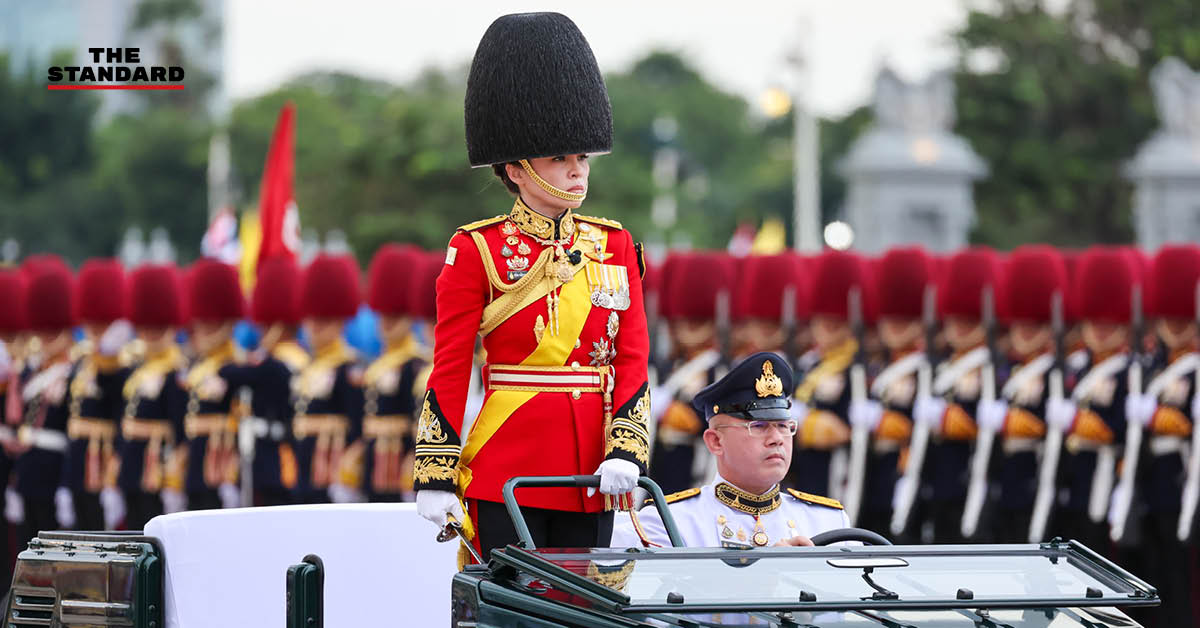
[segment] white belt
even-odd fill
[[[1002,449],[1005,454],[1009,454],[1029,452],[1035,451],[1040,443],[1039,439],[1027,438],[1011,438],[1003,440]]]
[[[1162,435],[1151,436],[1148,442],[1148,448],[1153,455],[1159,456],[1177,453],[1181,451],[1185,442],[1184,438],[1178,436]]]
[[[286,425],[281,421],[272,421],[259,417],[252,416],[241,419],[249,428],[256,438],[268,438],[275,441],[282,441],[286,435]]]
[[[52,430],[27,426],[22,426],[18,433],[19,442],[41,449],[58,452],[65,452],[68,447],[69,441],[65,432],[57,430]]]

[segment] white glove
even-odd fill
[[[621,459],[610,459],[602,462],[593,475],[601,475],[599,491],[606,495],[618,495],[631,492],[636,486],[640,473],[639,468],[634,463]],[[596,493],[596,488],[588,488],[587,493],[589,497]]]
[[[434,490],[418,490],[416,500],[418,513],[424,518],[435,524],[439,529],[445,527],[447,523],[447,515],[451,515],[461,522],[464,517],[461,503],[456,494],[450,491]]]
[[[1065,433],[1069,431],[1074,422],[1077,411],[1076,405],[1072,400],[1065,398],[1058,399],[1054,398],[1047,399],[1046,412],[1046,421],[1049,426]]]
[[[11,370],[11,357],[4,342],[0,339],[0,380],[7,380]]]
[[[1008,410],[1008,405],[1006,401],[998,399],[991,400],[982,400],[978,403],[976,411],[976,420],[979,427],[994,432],[998,432],[1003,428]]]
[[[1125,402],[1126,421],[1136,421],[1144,427],[1148,427],[1152,419],[1158,404],[1156,399],[1150,395],[1146,394],[1134,394],[1132,393],[1127,395]]]
[[[358,503],[366,501],[365,497],[360,491],[356,489],[341,483],[335,483],[330,485],[328,491],[331,501],[338,504],[347,503]]]
[[[25,517],[23,498],[15,489],[10,487],[5,489],[5,517],[11,524],[19,524],[23,522]]]
[[[876,429],[883,416],[883,407],[880,402],[868,399],[851,401],[848,411],[848,418],[851,426],[857,428],[864,428],[871,432]]]
[[[59,486],[56,490],[54,498],[56,509],[56,518],[59,525],[63,528],[68,529],[73,528],[76,522],[76,515],[73,502],[73,496],[68,488]]]
[[[97,349],[100,355],[109,356],[115,356],[119,354],[123,347],[133,340],[134,336],[134,330],[131,324],[123,319],[112,322],[97,341]]]
[[[99,498],[102,506],[105,525],[107,530],[115,530],[126,516],[126,503],[122,492],[114,487],[107,487],[102,489]]]
[[[913,411],[913,417],[916,422],[937,431],[940,427],[946,411],[947,404],[945,400],[941,398],[925,395],[920,395],[915,399]]]
[[[241,504],[240,488],[231,483],[222,483],[218,488],[218,494],[223,508],[227,509],[232,508],[239,508]]]
[[[177,489],[162,489],[160,495],[163,505],[164,514],[169,514],[183,511],[187,509],[187,497],[183,492]]]

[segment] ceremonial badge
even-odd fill
[[[592,290],[591,301],[594,306],[621,311],[628,309],[631,305],[627,268],[621,265],[613,265],[589,263],[586,268],[589,286]]]

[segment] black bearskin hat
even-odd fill
[[[612,143],[612,116],[606,88],[591,48],[575,24],[564,15],[547,12],[504,15],[493,22],[478,45],[471,67],[466,91],[465,110],[466,139],[470,164],[476,167],[534,158],[583,153],[594,154],[610,152]]]

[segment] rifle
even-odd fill
[[[1177,531],[1177,536],[1181,541],[1186,542],[1190,539],[1197,505],[1200,500],[1200,429],[1193,429],[1191,445],[1181,503],[1181,511]],[[1196,312],[1197,322],[1200,326],[1200,282],[1198,282],[1195,290]],[[1200,395],[1200,368],[1196,368],[1193,389],[1193,396]]]
[[[1059,429],[1049,428],[1045,440],[1038,478],[1038,482],[1029,532],[1029,542],[1038,543],[1043,540],[1049,516],[1056,491],[1056,482],[1063,439],[1063,434]],[[1060,290],[1053,295],[1052,306],[1052,331],[1054,338],[1055,362],[1049,374],[1049,399],[1057,403],[1062,401],[1064,397],[1065,328],[1063,314],[1063,295]]]
[[[1143,426],[1140,420],[1132,420],[1126,416],[1126,435],[1123,461],[1118,481],[1116,495],[1113,507],[1110,537],[1115,543],[1125,541],[1128,519],[1133,501],[1136,477],[1143,437]],[[1143,391],[1143,375],[1141,359],[1142,342],[1144,326],[1141,285],[1134,285],[1131,299],[1132,337],[1128,375],[1128,395],[1141,395]]]
[[[915,421],[903,476],[898,484],[898,493],[890,527],[893,536],[902,534],[908,526],[908,520],[920,488],[924,460],[928,445],[930,434],[930,427],[923,422]],[[936,341],[937,327],[936,304],[936,285],[928,284],[924,291],[922,316],[925,335],[925,353],[927,360],[918,370],[918,380],[917,397],[932,396],[932,375],[937,363]]]
[[[864,426],[854,425],[851,432],[850,451],[845,494],[843,498],[846,512],[851,525],[855,524],[860,509],[866,469],[866,460],[870,437],[869,429]],[[851,405],[865,401],[867,397],[865,362],[865,329],[862,310],[862,294],[861,287],[856,285],[851,287],[847,295],[848,301],[848,310],[852,332],[856,339],[857,347],[849,373],[851,390]]]
[[[996,434],[993,430],[980,427],[977,432],[976,442],[971,463],[969,484],[959,531],[968,539],[973,536],[977,530],[980,517],[988,493],[988,471]],[[982,302],[983,323],[985,327],[986,344],[989,352],[988,362],[981,368],[981,391],[976,413],[978,417],[979,408],[996,400],[995,379],[995,365],[997,358],[995,330],[995,304],[993,287],[989,285],[983,289]]]

